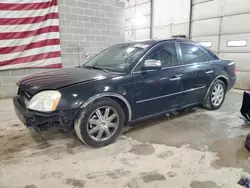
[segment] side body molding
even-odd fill
[[[81,107],[81,108],[85,108],[86,107],[93,102],[98,99],[104,97],[114,97],[119,99],[123,101],[126,105],[128,109],[128,121],[131,121],[132,116],[132,112],[131,107],[128,101],[121,95],[116,93],[112,93],[108,92],[109,93],[103,93],[97,94],[91,97],[86,101],[84,103]]]

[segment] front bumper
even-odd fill
[[[41,131],[54,127],[61,129],[69,129],[73,127],[73,123],[75,118],[79,111],[78,109],[61,111],[57,112],[47,113],[32,111],[24,107],[21,103],[18,96],[13,97],[13,101],[15,112],[20,121],[26,126],[28,127],[32,127],[33,129]]]

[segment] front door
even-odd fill
[[[137,67],[135,72],[133,73],[134,77],[136,90],[135,95],[136,101],[134,114],[135,118],[139,118],[163,112],[174,108],[180,106],[182,86],[181,83],[182,70],[179,59],[177,55],[175,43],[166,42],[161,44],[156,47],[142,60],[141,64]],[[162,69],[156,70],[151,70],[143,71],[141,68],[146,60],[150,59],[159,60],[162,62]]]
[[[215,76],[215,67],[210,64],[207,60],[204,54],[199,46],[194,44],[186,43],[179,43],[180,49],[182,55],[183,73],[182,77],[183,91],[183,105],[193,104],[194,103],[203,101],[210,83],[211,83]]]

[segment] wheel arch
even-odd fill
[[[100,93],[102,94],[98,94],[91,97],[83,103],[83,105],[79,108],[85,108],[89,105],[102,98],[106,97],[114,100],[121,106],[124,111],[126,119],[125,118],[126,122],[131,121],[132,116],[132,112],[130,104],[127,100],[126,98],[119,94],[115,93]]]
[[[228,80],[224,77],[219,77],[218,80],[222,80],[220,81],[224,82],[226,89],[227,91],[228,85]]]
[[[223,81],[226,87],[226,91],[227,90],[228,82],[228,77],[224,75],[220,75],[214,78],[214,79],[209,86],[209,88],[208,88],[204,99],[205,101],[211,88],[213,84],[216,80],[220,80]]]

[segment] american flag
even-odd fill
[[[0,70],[23,68],[62,68],[61,58],[58,11],[57,0],[0,0]]]

